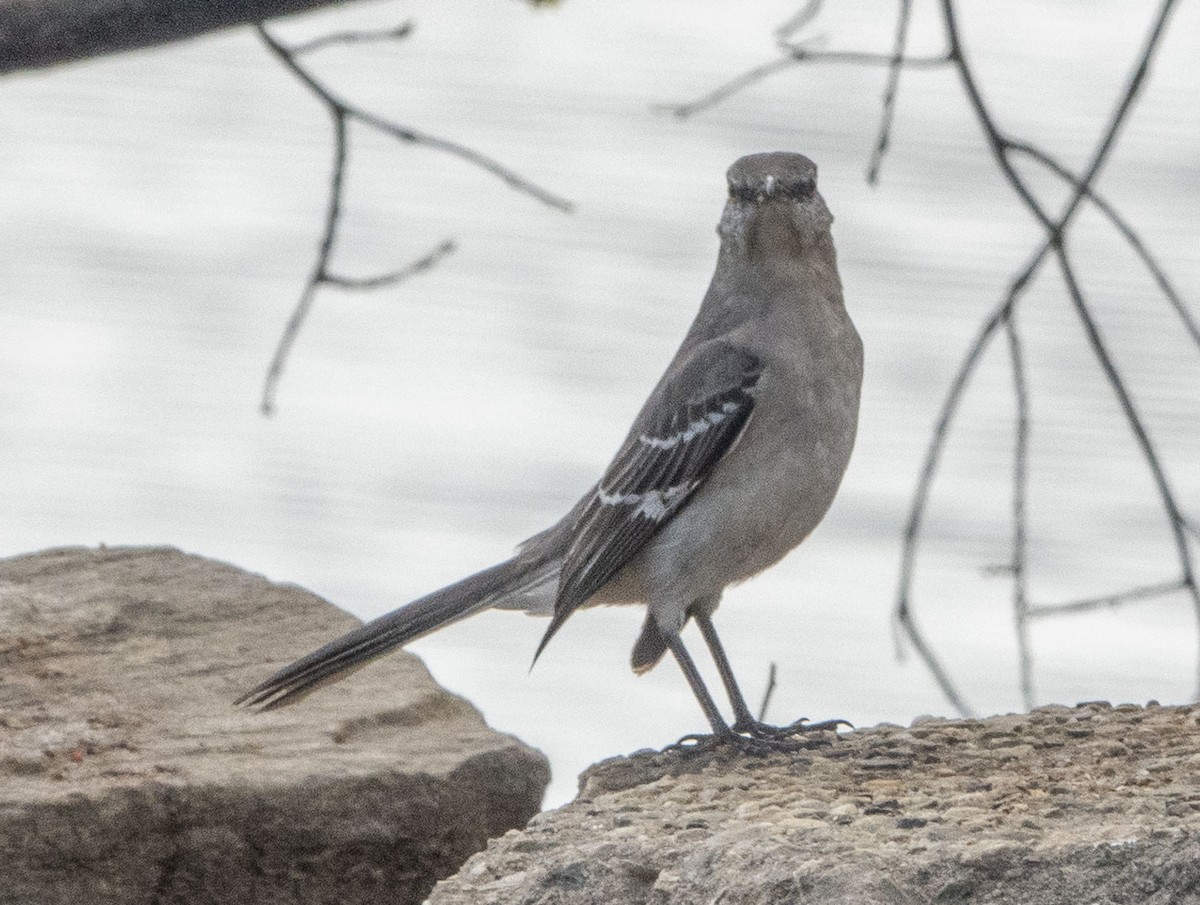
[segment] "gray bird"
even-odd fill
[[[644,604],[648,611],[630,661],[637,674],[653,668],[668,650],[679,663],[718,740],[780,739],[780,731],[757,722],[745,702],[711,620],[725,588],[772,566],[810,534],[829,509],[851,456],[856,432],[863,363],[861,341],[845,309],[830,228],[833,219],[816,187],[816,165],[803,155],[779,152],[743,156],[728,169],[729,196],[718,229],[721,242],[715,273],[695,321],[600,481],[555,525],[524,542],[513,557],[383,615],[290,664],[246,694],[237,703],[271,708],[290,703],[390,650],[486,608],[516,609],[552,616],[534,659],[577,608],[605,604]],[[680,638],[688,618],[695,620],[712,654],[734,711],[732,726],[724,720]]]

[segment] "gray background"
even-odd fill
[[[837,504],[813,538],[775,570],[729,593],[718,622],[751,697],[759,696],[770,660],[780,665],[773,718],[841,716],[863,725],[949,709],[916,661],[897,662],[889,622],[903,521],[928,431],[962,350],[1038,237],[995,170],[952,71],[907,72],[883,184],[871,190],[862,179],[877,122],[884,70],[820,64],[789,71],[686,123],[654,111],[652,105],[691,99],[774,53],[770,31],[795,9],[787,2],[568,0],[555,9],[463,2],[370,3],[277,25],[287,39],[414,17],[418,30],[406,43],[325,51],[309,61],[345,95],[380,113],[476,147],[579,203],[570,218],[542,206],[459,161],[355,130],[340,269],[363,274],[392,269],[452,236],[461,249],[432,272],[377,295],[323,294],[292,358],[272,421],[256,412],[262,371],[311,264],[323,210],[331,145],[326,115],[244,29],[168,47],[4,78],[0,96],[0,452],[0,556],[63,544],[171,544],[308,587],[363,618],[375,615],[496,559],[561,514],[601,471],[693,316],[712,269],[725,166],[744,152],[788,148],[814,157],[832,211],[849,307],[866,341],[868,368],[858,449]],[[1173,576],[1170,542],[1147,476],[1055,278],[1042,278],[1024,307],[1034,394],[1032,590],[1047,602]],[[672,663],[638,680],[625,665],[641,616],[628,610],[578,614],[528,674],[542,625],[515,614],[486,614],[412,645],[442,683],[476,701],[491,723],[547,750],[556,772],[549,802],[566,799],[586,763],[703,728],[702,718]],[[985,567],[1005,560],[1013,401],[1003,348],[997,344],[967,399],[936,491],[917,588],[919,615],[977,710],[1019,708],[1007,583]],[[1141,2],[962,4],[963,33],[988,99],[1007,128],[1082,166],[1148,29],[1151,8]],[[1199,278],[1200,7],[1181,4],[1147,88],[1099,185],[1139,228],[1192,301]],[[1073,248],[1105,331],[1146,415],[1186,507],[1200,511],[1199,359],[1133,256],[1094,214],[1084,214]],[[1039,701],[1188,699],[1197,649],[1193,616],[1182,596],[1035,626]],[[813,27],[835,48],[890,49],[893,4],[835,3]],[[935,9],[919,4],[913,51],[940,50]]]

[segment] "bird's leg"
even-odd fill
[[[724,720],[677,632],[670,633],[664,632],[664,640],[679,664],[706,716],[713,731],[712,736],[688,735],[666,749],[690,753],[711,750],[717,746],[730,746],[746,754],[764,755],[783,750],[795,750],[808,746],[782,734],[774,736],[745,734],[735,731]]]
[[[734,711],[735,721],[732,728],[736,731],[751,731],[759,722],[751,713],[734,675],[729,661],[717,634],[710,613],[698,609],[692,614],[710,651]]]
[[[731,737],[735,734],[723,718],[696,667],[690,655],[687,651],[678,632],[664,633],[664,640],[677,661],[702,709],[711,726],[715,738]]]
[[[735,720],[731,728],[736,733],[745,733],[760,739],[783,738],[807,731],[836,730],[839,725],[851,726],[846,720],[834,719],[811,724],[803,717],[785,727],[775,727],[761,721],[752,714],[739,687],[726,654],[713,624],[711,612],[698,607],[692,613],[713,658],[734,711]]]

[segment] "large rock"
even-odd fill
[[[583,776],[580,797],[567,807],[536,817],[525,830],[495,841],[434,890],[428,905],[599,905],[711,903],[734,905],[968,903],[1175,905],[1200,902],[1200,709],[1091,704],[977,721],[928,719],[907,728],[884,726],[851,733],[797,754],[758,758],[713,754],[641,754],[600,764]]]
[[[436,879],[447,875],[490,837],[522,825],[537,811],[549,774],[543,755],[489,729],[471,704],[438,688],[415,657],[397,654],[298,705],[265,715],[237,710],[230,701],[278,666],[352,627],[356,620],[308,592],[171,549],[60,549],[0,562],[0,903],[122,903],[418,903]]]

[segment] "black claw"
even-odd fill
[[[797,726],[797,731],[837,731],[841,725],[849,729],[855,729],[854,725],[849,721],[842,718],[833,718],[813,723],[809,723],[804,719],[799,720],[794,726]],[[796,724],[804,724],[802,727]]]
[[[664,748],[664,752],[676,752],[687,755],[702,753],[713,750],[724,738],[723,736],[700,734],[690,734],[682,737],[678,740]]]

